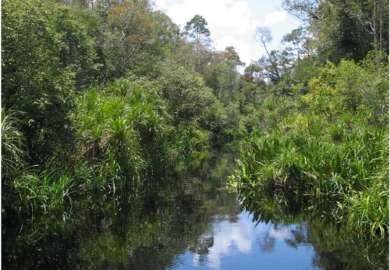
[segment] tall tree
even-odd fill
[[[209,54],[210,44],[211,46],[210,32],[207,26],[208,25],[207,21],[203,17],[199,15],[195,15],[191,20],[187,22],[186,26],[184,28],[184,33],[189,39],[193,41],[194,45],[196,62],[195,67],[195,71],[202,72],[202,63],[204,58],[208,58]]]
[[[187,36],[193,39],[198,43],[203,43],[208,41],[210,36],[210,32],[207,26],[208,25],[207,21],[203,17],[199,15],[195,15],[190,21],[188,21],[184,29]]]
[[[281,79],[281,75],[279,69],[278,70],[278,65],[276,57],[276,51],[270,51],[268,47],[269,44],[272,40],[272,36],[270,31],[269,28],[265,27],[258,27],[257,30],[256,34],[258,39],[262,45],[265,51],[267,56],[266,57],[262,57],[259,62],[261,66],[264,66],[264,69],[269,71],[268,73],[268,77],[273,81],[277,81]]]
[[[238,54],[233,46],[229,46],[225,48],[224,57],[226,60],[227,61],[235,68],[235,67],[244,65],[246,63],[243,63],[240,59],[239,54]]]
[[[369,50],[378,49],[388,52],[389,24],[389,19],[388,0],[285,0],[284,5],[285,9],[303,21],[316,42],[316,47],[320,55],[325,60],[339,61],[342,58],[351,58],[357,60],[363,59]]]
[[[312,54],[313,52],[311,44],[312,42],[311,38],[308,37],[306,29],[302,27],[293,30],[289,33],[284,36],[282,40],[282,43],[287,44],[286,50],[290,52],[294,55],[295,55],[298,60],[299,61],[302,57],[306,57]]]
[[[246,67],[244,71],[244,76],[245,80],[250,81],[257,83],[263,82],[263,74],[262,76],[263,69],[257,64],[259,63],[252,63]]]

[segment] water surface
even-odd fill
[[[199,246],[195,252],[188,250],[184,253],[179,255],[174,265],[168,269],[182,270],[193,269],[260,269],[320,269],[312,264],[316,253],[310,244],[294,244],[297,234],[306,233],[305,225],[283,225],[260,223],[254,223],[252,214],[246,211],[242,211],[237,216],[220,216],[216,215],[213,219],[211,229],[200,236],[198,240]]]
[[[239,202],[237,194],[226,191],[226,176],[231,172],[227,162],[223,160],[211,170],[198,176],[192,175],[183,175],[174,179],[153,180],[141,193],[134,197],[124,194],[116,198],[89,198],[97,208],[86,207],[83,202],[74,205],[68,219],[61,220],[48,217],[35,219],[33,225],[27,221],[15,219],[3,222],[3,268],[10,269],[117,269],[142,270],[188,270],[219,269],[223,270],[280,269],[388,269],[386,241],[375,242],[358,239],[353,235],[346,233],[337,225],[322,218],[300,213],[298,207],[286,205],[285,209],[271,200],[253,202],[254,207],[245,209]]]

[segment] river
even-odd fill
[[[34,225],[27,229],[20,224],[3,236],[3,268],[8,269],[118,269],[141,270],[196,270],[209,269],[222,270],[295,269],[299,270],[312,269],[387,269],[387,250],[382,243],[356,240],[354,236],[344,233],[340,228],[321,219],[297,214],[285,216],[275,209],[268,213],[251,212],[243,207],[237,194],[226,189],[226,175],[233,173],[231,163],[224,159],[212,169],[197,176],[191,175],[182,176],[178,179],[165,180],[151,185],[138,197],[129,199],[125,195],[102,203],[98,209],[84,209],[82,205],[74,206],[78,213],[73,213],[66,222],[47,219],[36,220]]]

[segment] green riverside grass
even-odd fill
[[[281,114],[279,122],[268,132],[257,131],[242,144],[241,154],[238,171],[231,179],[232,185],[236,187],[247,200],[254,200],[264,192],[269,192],[278,188],[283,188],[302,197],[310,197],[313,204],[318,200],[324,198],[331,203],[332,212],[336,221],[344,223],[351,229],[362,235],[369,235],[382,238],[387,237],[388,229],[388,137],[387,114],[384,110],[387,106],[387,95],[388,83],[386,74],[388,68],[382,64],[368,66],[366,61],[359,65],[351,61],[343,61],[337,66],[330,64],[321,70],[320,75],[310,81],[308,93],[295,100],[298,109],[285,115]],[[367,99],[366,94],[376,98]],[[354,102],[349,98],[351,95],[355,97]]]

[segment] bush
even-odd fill
[[[331,203],[336,220],[344,220],[361,233],[369,233],[373,236],[384,237],[388,230],[387,183],[383,180],[387,174],[386,156],[387,150],[386,138],[388,137],[387,114],[383,108],[387,108],[387,94],[388,80],[386,72],[387,68],[384,64],[367,60],[360,65],[350,61],[342,60],[339,65],[327,64],[320,72],[318,76],[310,80],[308,92],[296,99],[296,109],[287,114],[282,113],[271,105],[269,113],[276,113],[277,124],[269,131],[257,132],[243,144],[239,170],[233,179],[243,195],[255,198],[259,192],[268,192],[280,187],[288,190],[301,198],[307,196],[318,198],[325,198]]]
[[[94,68],[94,62],[95,54],[93,46],[93,41],[89,35],[85,26],[70,8],[61,6],[52,1],[45,1],[31,0],[25,1],[18,0],[4,2],[2,15],[3,21],[2,27],[3,73],[2,88],[3,108],[24,112],[20,116],[20,130],[24,135],[30,162],[42,164],[55,152],[62,156],[72,145],[72,131],[69,118],[69,113],[73,107],[73,90],[75,86],[81,87],[91,82],[91,73]]]

